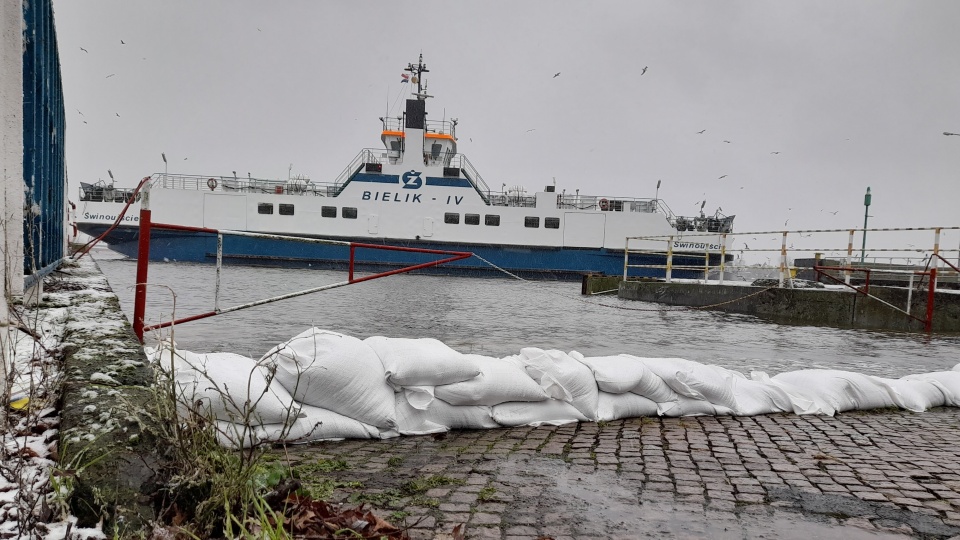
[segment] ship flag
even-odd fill
[[[408,83],[409,81],[409,76],[406,74],[401,74],[402,79],[401,82],[402,83]]]

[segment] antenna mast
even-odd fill
[[[425,85],[422,78],[422,73],[429,72],[429,71],[423,61],[421,52],[417,65],[410,63],[408,65],[404,70],[412,73],[414,78],[413,82],[417,83],[417,91],[415,95],[421,100],[425,100],[426,97],[432,97],[425,94]]]

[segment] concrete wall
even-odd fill
[[[22,0],[0,0],[0,81],[0,112],[2,119],[0,126],[0,192],[0,249],[3,253],[2,281],[6,297],[23,294],[23,246],[22,211],[24,202],[23,181],[23,70],[24,30]]]
[[[875,299],[857,294],[851,290],[819,289],[790,289],[687,283],[641,282],[621,282],[618,296],[626,299],[656,302],[672,305],[704,307],[724,311],[754,315],[776,322],[791,324],[804,324],[851,328],[879,329],[899,331],[923,331],[924,323],[912,319]],[[941,332],[960,332],[960,295],[938,291],[935,296],[932,331]],[[899,288],[871,287],[870,293],[880,299],[901,309],[906,309],[908,290]],[[910,313],[921,318],[925,318],[927,293],[914,291],[912,295]]]

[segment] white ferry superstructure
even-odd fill
[[[455,120],[427,121],[423,74],[428,71],[421,60],[405,68],[415,89],[401,117],[382,118],[381,149],[363,149],[333,182],[314,182],[301,177],[272,180],[226,176],[154,174],[149,182],[153,223],[429,249],[473,252],[476,256],[445,265],[439,270],[460,273],[508,272],[537,277],[574,278],[586,274],[622,275],[626,237],[653,237],[657,240],[631,241],[629,263],[650,268],[631,269],[630,276],[663,276],[669,237],[673,237],[673,264],[698,266],[719,261],[723,237],[732,232],[733,216],[716,215],[677,216],[659,199],[557,193],[553,184],[529,196],[522,188],[491,190],[465,155],[458,152]],[[83,183],[77,213],[77,228],[92,236],[100,236],[113,224],[124,205],[131,203],[123,221],[103,238],[112,250],[137,257],[139,199],[130,202],[132,190]],[[224,236],[222,250],[224,261],[252,264],[288,264],[321,267],[341,267],[349,260],[349,247],[244,236]],[[217,252],[217,236],[208,232],[156,229],[152,231],[150,259],[180,261],[213,261]],[[436,257],[419,253],[367,249],[355,252],[358,266],[389,267],[422,263]],[[702,270],[679,270],[673,277],[703,276]]]

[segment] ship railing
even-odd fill
[[[557,208],[561,209],[582,210],[594,210],[616,212],[628,212],[655,213],[658,208],[656,199],[639,198],[612,196],[599,196],[561,193],[557,198]]]
[[[491,206],[518,207],[524,207],[531,208],[536,207],[536,197],[522,194],[507,192],[488,192],[486,194],[486,199]]]
[[[490,189],[476,169],[464,154],[457,153],[453,155],[450,162],[450,167],[456,167],[460,168],[464,175],[471,183],[476,190],[482,194],[490,193]]]
[[[251,177],[225,176],[191,175],[158,173],[154,175],[153,186],[171,189],[249,193],[260,193],[300,195],[332,196],[336,190],[334,184],[324,183],[318,184],[303,176],[292,177],[286,180],[274,179],[260,179]]]
[[[127,203],[133,200],[140,201],[140,194],[135,195],[133,189],[126,189],[116,188],[111,184],[106,184],[103,180],[93,184],[81,182],[79,195],[81,201],[98,202],[108,202]]]
[[[358,154],[345,168],[335,180],[333,184],[333,196],[338,195],[354,176],[363,170],[366,164],[381,164],[382,162],[378,155],[383,153],[382,149],[379,150],[366,148],[361,150]]]

